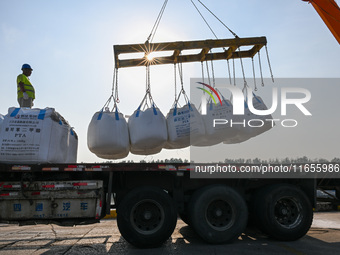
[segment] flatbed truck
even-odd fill
[[[121,234],[128,242],[137,247],[153,247],[161,245],[170,237],[174,230],[178,216],[196,231],[204,241],[214,244],[231,242],[239,237],[249,223],[255,223],[264,233],[278,240],[290,241],[298,239],[305,235],[311,226],[313,217],[313,209],[316,205],[316,191],[318,179],[309,179],[218,178],[191,178],[190,173],[193,169],[190,163],[156,163],[42,164],[0,164],[0,221],[8,223],[49,223],[54,222],[66,225],[96,223],[114,208],[117,210],[117,223]]]

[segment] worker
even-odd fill
[[[20,107],[26,107],[30,108],[33,106],[33,102],[35,98],[35,91],[28,77],[30,76],[33,70],[29,64],[23,64],[21,70],[22,70],[22,74],[18,75],[17,80],[18,104],[19,102]]]

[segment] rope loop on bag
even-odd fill
[[[118,94],[118,70],[116,67],[113,72],[113,80],[112,85],[111,94],[107,101],[105,103],[100,112],[103,113],[104,111],[107,112],[111,112],[116,111],[117,114],[119,112],[117,104],[120,102]],[[111,102],[113,102],[113,106],[111,110],[109,109]],[[117,116],[116,117],[117,119]]]
[[[146,91],[144,96],[137,110],[136,116],[138,117],[139,113],[140,110],[144,110],[144,109],[152,107],[157,108],[157,107],[154,101],[153,100],[151,93],[150,76],[150,65],[147,65],[146,68]]]
[[[176,93],[175,103],[174,101],[173,108],[177,108],[178,103],[181,96],[183,95],[183,96],[185,100],[186,104],[190,104],[190,101],[186,93],[184,88],[183,75],[183,68],[182,63],[179,63],[178,66],[178,71],[180,79],[181,85],[181,89],[178,94],[178,96]]]

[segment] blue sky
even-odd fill
[[[34,70],[30,80],[36,88],[37,99],[34,106],[40,108],[53,107],[69,121],[79,135],[79,146],[78,161],[83,162],[103,161],[87,150],[86,138],[87,128],[94,113],[102,108],[111,93],[113,66],[113,45],[120,44],[141,43],[145,41],[151,30],[163,2],[159,0],[132,1],[104,0],[91,1],[69,0],[52,1],[48,0],[0,0],[0,74],[1,80],[0,113],[6,114],[9,107],[18,105],[16,99],[16,76],[21,73],[20,68],[23,63],[30,63]],[[278,78],[340,78],[340,46],[311,5],[299,0],[272,1],[268,0],[239,0],[237,1],[202,1],[240,37],[266,36],[274,76]],[[212,39],[213,36],[189,0],[170,0],[153,42]],[[145,85],[145,68],[119,69],[119,92],[121,101],[119,108],[124,114],[129,115],[136,109],[143,96]],[[151,86],[155,101],[165,116],[173,103],[174,80],[172,65],[151,68]],[[213,28],[219,38],[232,38],[231,34],[205,11],[201,8],[203,13]],[[200,64],[185,64],[184,69],[184,83],[189,89],[190,77],[200,77]],[[157,155],[147,157],[146,160],[173,157],[189,157],[189,150],[164,151]],[[216,65],[216,77],[226,78],[225,67]],[[268,67],[264,67],[264,77],[269,77]],[[141,156],[130,156],[126,159],[145,159]],[[251,69],[247,68],[246,75],[251,76]],[[334,153],[330,152],[324,156],[333,157]],[[250,157],[257,155],[249,153]],[[318,153],[313,152],[312,157]]]

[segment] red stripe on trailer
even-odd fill
[[[32,192],[31,195],[40,195],[42,193],[38,192]]]
[[[86,186],[89,184],[85,182],[80,182],[78,183],[73,183],[73,186]]]
[[[13,165],[12,170],[31,170],[31,167],[27,166],[14,166]]]
[[[9,196],[18,196],[18,192],[10,192],[8,193],[4,193],[0,194],[0,197]]]
[[[178,170],[185,171],[195,170],[194,169],[194,167],[192,166],[180,166],[179,165]]]
[[[55,188],[55,185],[53,184],[49,185],[42,185],[43,188]]]
[[[0,194],[0,198],[2,196],[18,196],[18,192],[10,192],[8,193],[4,193]]]
[[[83,168],[81,167],[72,167],[70,168],[69,166],[68,168],[64,168],[64,171],[83,171]]]
[[[43,170],[41,171],[59,171],[59,167],[45,167],[41,169]]]
[[[85,166],[85,171],[102,171],[103,166],[99,165],[97,165],[87,168]]]
[[[13,184],[9,184],[1,186],[4,188],[20,188],[21,187],[20,184],[16,184],[12,185]],[[23,185],[23,187],[26,187],[26,185]]]
[[[102,171],[102,168],[85,168],[85,171]]]
[[[79,171],[82,170],[78,167],[80,166],[75,165],[69,165],[63,169],[65,170],[63,171]]]

